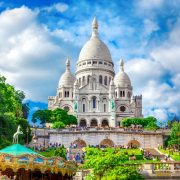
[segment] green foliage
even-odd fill
[[[63,157],[65,160],[66,156],[66,148],[62,147],[60,147],[56,149],[52,148],[53,149],[50,148],[44,151],[38,151],[38,153],[46,157],[55,157],[53,156],[59,157]]]
[[[162,149],[159,149],[163,154],[170,155],[170,157],[176,161],[180,161],[180,153],[178,152],[174,152],[174,150],[170,148],[165,149],[167,150],[160,148]]]
[[[133,168],[128,169],[128,167],[123,167],[123,163],[124,164],[129,161],[129,157],[133,155],[138,156],[140,157],[138,158],[142,158],[142,152],[138,149],[122,149],[108,148],[104,149],[90,148],[86,148],[86,153],[85,162],[83,166],[83,168],[89,169],[93,169],[93,172],[89,175],[88,175],[86,179],[94,178],[95,176],[95,179],[105,179],[109,180],[110,178],[115,179],[123,178],[121,179],[127,179],[131,176],[134,178],[141,179],[142,177],[138,174],[136,170],[133,170]],[[125,177],[123,173],[128,173]],[[120,170],[120,169],[124,169],[125,170]]]
[[[140,180],[144,179],[143,176],[134,169],[132,167],[126,166],[118,166],[118,167],[111,169],[110,169],[107,171],[106,172],[102,178],[102,180],[115,180],[119,179],[124,180]]]
[[[38,119],[39,120],[40,120],[43,125],[46,122],[51,123],[55,123],[54,126],[55,127],[59,125],[59,126],[64,124],[66,127],[66,125],[77,124],[77,118],[75,116],[71,115],[69,115],[67,111],[62,109],[56,108],[58,109],[52,110],[38,110],[34,113],[32,118],[32,122],[36,123]],[[59,123],[59,124],[57,123],[58,121]],[[60,123],[61,121],[61,125]]]
[[[63,157],[65,160],[66,156],[66,149],[64,147],[60,147],[56,149],[55,148],[54,155],[54,156]]]
[[[173,146],[171,147],[175,148],[179,149],[180,143],[180,123],[178,122],[174,122],[172,125],[170,137],[170,140],[168,142],[168,146]]]
[[[53,123],[53,127],[52,125],[53,129],[58,129],[65,128],[65,124],[62,122],[57,122]]]
[[[136,125],[142,125],[142,127],[143,127],[150,130],[154,130],[158,128],[157,123],[157,119],[151,116],[150,116],[146,118],[125,118],[121,121],[121,125],[124,127],[127,127],[133,125],[131,124]]]
[[[27,116],[28,112],[28,108],[24,109],[24,113],[23,110],[23,106],[26,105],[22,103],[25,96],[23,92],[15,89],[11,84],[6,83],[6,78],[1,76],[0,77],[0,148],[2,148],[6,146],[11,144],[13,136],[17,129],[18,124],[19,125],[23,128],[21,129],[24,133],[25,134],[22,136],[18,136],[21,137],[20,143],[21,142],[22,143],[26,142],[26,128],[29,128],[29,132],[28,134],[30,140],[30,135],[31,134],[29,125],[26,119],[24,119],[25,111]]]
[[[38,110],[35,112],[34,113],[32,117],[32,122],[35,123],[38,121],[36,120],[40,120],[41,124],[43,124],[47,122],[51,122],[52,111],[50,110]]]

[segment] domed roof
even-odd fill
[[[58,87],[62,87],[62,86],[66,87],[73,86],[75,81],[75,79],[74,75],[71,74],[70,69],[70,61],[71,60],[67,59],[66,64],[66,70],[62,76],[60,78]]]
[[[79,57],[78,62],[89,59],[99,59],[108,61],[112,62],[111,56],[110,52],[108,48],[105,44],[105,43],[100,40],[98,34],[98,23],[95,17],[92,23],[92,27],[93,29],[91,38],[86,43],[81,50]]]
[[[114,79],[114,82],[116,86],[125,87],[126,87],[130,86],[131,88],[131,82],[129,76],[128,77],[127,73],[124,72],[124,63],[122,59],[120,65],[120,70],[116,75]]]

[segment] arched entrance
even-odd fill
[[[129,141],[129,142],[127,146],[131,148],[139,148],[140,147],[140,143],[136,140],[133,140]]]
[[[86,127],[87,125],[86,121],[87,120],[84,119],[80,120],[79,126],[82,127]]]
[[[109,127],[109,123],[108,120],[104,119],[102,122],[102,125],[100,126],[105,127]]]
[[[114,146],[114,142],[112,140],[108,139],[105,139],[100,142],[100,147],[113,147]]]
[[[92,127],[97,127],[98,126],[97,121],[96,119],[92,119],[90,125]]]
[[[73,144],[76,144],[77,148],[81,148],[86,146],[86,142],[84,140],[78,139],[74,141]]]

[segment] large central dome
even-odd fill
[[[109,50],[105,43],[101,41],[98,35],[98,24],[96,18],[93,20],[92,27],[93,29],[91,38],[86,43],[81,50],[79,57],[78,62],[91,59],[91,60],[96,59],[104,60],[112,63],[111,55]]]

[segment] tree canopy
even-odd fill
[[[89,180],[97,180],[95,179],[110,180],[122,179],[126,180],[134,179],[140,180],[144,178],[133,168],[129,166],[124,166],[124,163],[128,161],[129,157],[130,156],[126,153],[120,151],[122,150],[119,150],[108,148],[101,150],[102,149],[90,148],[86,148],[86,151],[85,162],[83,166],[83,168],[91,169],[93,170],[92,173],[89,174],[86,179]]]
[[[168,142],[168,146],[171,146],[178,149],[180,148],[180,123],[178,122],[174,122],[172,125],[170,137]]]
[[[24,118],[28,116],[29,110],[28,103],[23,103],[25,96],[23,92],[15,89],[11,84],[6,83],[6,78],[2,76],[0,76],[0,148],[4,147],[10,144],[11,144],[13,135],[16,131],[18,125],[20,125],[22,130],[24,134],[21,136],[19,141],[22,143],[26,142],[27,137],[27,135],[30,140],[30,128],[28,123],[26,119]],[[27,128],[28,130],[28,136],[27,133]]]
[[[62,109],[56,108],[58,109],[52,110],[38,110],[35,112],[34,113],[32,117],[32,122],[36,123],[38,119],[39,121],[40,119],[41,124],[48,123],[52,123],[54,124],[54,128],[57,127],[62,127],[68,125],[77,124],[77,118],[75,116],[71,115],[69,115],[67,111]],[[59,123],[60,122],[62,123]]]
[[[142,127],[143,127],[150,130],[153,129],[151,130],[159,128],[157,124],[157,119],[151,116],[148,117],[144,118],[125,118],[121,121],[121,125],[124,127],[127,127],[133,125],[131,124],[136,125],[142,125]]]

